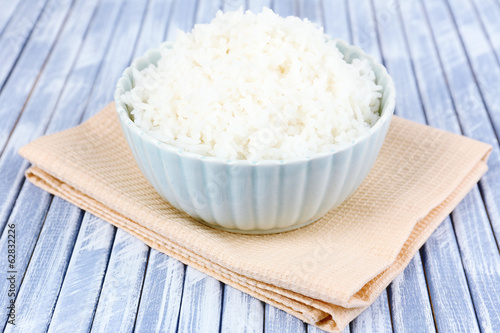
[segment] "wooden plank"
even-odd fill
[[[497,17],[500,17],[500,5],[493,0],[472,0],[480,18],[483,26],[488,36],[488,38],[496,54],[497,59],[500,61],[500,22]]]
[[[369,332],[392,332],[393,329],[391,323],[391,319],[389,307],[389,302],[387,296],[387,292],[385,289],[383,292],[369,308],[364,311],[355,319],[351,323],[350,332],[354,333]]]
[[[292,16],[297,14],[297,10],[296,6],[295,1],[283,0],[274,0],[272,3],[272,7],[275,13],[276,13],[283,17]]]
[[[445,220],[428,240],[422,250],[422,258],[425,264],[427,283],[432,299],[432,305],[435,316],[436,326],[439,332],[479,332],[477,320],[462,264],[461,259],[450,218]],[[458,303],[461,311],[456,311]]]
[[[263,8],[270,8],[271,6],[271,0],[250,0],[248,1],[247,2],[247,9],[253,12],[254,13],[259,13],[261,12]]]
[[[2,8],[2,11],[0,11],[0,38],[3,31],[5,27],[11,19],[15,10],[19,11],[18,5],[22,2],[19,0],[2,0],[4,1],[0,1],[0,8]]]
[[[472,2],[459,0],[449,2],[449,3],[459,35],[463,43],[467,58],[471,66],[473,77],[476,81],[479,89],[478,104],[485,104],[488,116],[484,117],[485,124],[476,123],[463,129],[466,134],[475,132],[477,140],[487,140],[498,147],[498,139],[500,135],[500,114],[498,107],[500,103],[500,64],[475,12]],[[481,187],[490,221],[497,239],[500,239],[500,181],[499,177],[484,178]],[[500,176],[500,150],[497,149],[495,158],[493,162],[496,174]]]
[[[199,1],[197,9],[195,22],[201,24],[209,23],[215,16],[218,10],[221,10],[222,8],[220,0],[208,0],[206,1]],[[175,34],[172,34],[171,38],[175,37]]]
[[[91,332],[133,332],[135,323],[136,316],[149,249],[143,242],[133,236],[118,228],[115,238],[102,289],[92,325]]]
[[[454,327],[470,328],[471,332],[477,324],[461,262],[454,233],[451,227],[450,220],[446,219],[441,227],[441,232],[433,234],[423,247],[425,269],[427,274],[433,309],[438,331],[455,331]],[[403,2],[394,7],[392,19],[386,25],[378,25],[382,50],[387,68],[392,75],[399,93],[396,101],[398,114],[408,119],[419,122],[427,121],[420,101],[420,93],[426,102],[427,92],[436,98],[437,103],[433,105],[427,104],[427,116],[433,125],[435,114],[445,117],[454,117],[453,106],[441,104],[446,101],[447,92],[440,89],[434,84],[440,80],[419,77],[420,92],[417,89],[411,61],[406,44],[404,33],[399,17],[400,6],[403,13],[403,20],[406,24],[405,28],[413,29],[412,24],[421,25],[426,19],[416,17],[419,8],[407,9],[409,2]],[[394,320],[399,307],[393,306],[393,319],[395,330],[400,326],[404,327],[409,321]],[[436,68],[426,69],[426,73],[440,73],[439,64]],[[417,40],[409,40],[410,45],[422,45]],[[422,50],[422,55],[427,56],[427,50],[418,46],[418,50]],[[456,311],[455,304],[462,304],[461,311]],[[445,249],[436,244],[450,244]],[[407,296],[403,293],[404,298],[411,301],[411,297]],[[420,320],[426,322],[427,314]],[[379,3],[375,2],[377,9],[381,7]],[[390,293],[395,294],[392,285]],[[415,1],[410,4],[420,6]],[[410,294],[413,288],[408,288]],[[432,329],[429,323],[428,330]]]
[[[65,26],[59,39],[56,43],[42,73],[38,79],[38,83],[35,87],[13,132],[0,159],[0,200],[1,204],[0,213],[0,230],[2,229],[24,178],[24,172],[28,164],[17,152],[19,148],[43,134],[65,83],[66,78],[70,72],[87,30],[95,6],[96,0],[85,2],[78,2],[69,17],[69,23]],[[9,109],[12,105],[1,105],[0,109]],[[20,108],[11,110],[14,114],[20,112]],[[16,102],[20,103],[21,95]]]
[[[86,333],[90,331],[95,310],[99,297],[110,254],[110,250],[114,240],[115,228],[110,224],[90,214],[86,213],[83,219],[73,251],[52,317],[48,332],[59,332]]]
[[[370,0],[352,0],[347,2],[348,6],[348,11],[351,24],[352,43],[360,47],[367,53],[371,55],[379,62],[381,62],[380,52],[377,37],[376,22],[374,19],[374,14],[372,10],[372,6]]]
[[[177,327],[184,277],[184,265],[181,263],[151,248],[147,268],[142,288],[140,304],[138,306],[136,323],[135,328],[136,331],[161,331],[168,332],[175,331]],[[163,18],[169,17],[171,10],[171,5],[165,6],[163,1],[153,1],[149,5],[139,39],[138,45],[134,53],[134,57],[141,55],[148,49],[159,45],[165,36],[169,21]],[[132,251],[128,247],[126,251]],[[138,268],[133,268],[134,272]]]
[[[221,3],[222,10],[225,12],[227,11],[231,11],[244,10],[245,8],[245,0],[222,0]]]
[[[1,290],[0,305],[2,309],[6,309],[14,295],[9,296],[9,290],[14,289],[13,292],[17,295],[18,292],[41,228],[43,224],[52,196],[46,192],[36,187],[30,183],[26,182],[19,196],[18,204],[16,204],[8,221],[8,226],[4,231],[0,237],[0,248],[3,253],[7,254],[8,234],[8,230],[14,230],[15,238],[15,260],[14,267],[7,266],[7,255],[2,264],[2,276]],[[3,311],[0,321],[2,326],[6,324],[7,320],[7,311]],[[12,274],[14,275],[14,281],[6,280]],[[11,288],[11,283],[15,285],[15,288]],[[15,271],[10,274],[9,271]]]
[[[306,18],[310,21],[316,24],[317,26],[322,27],[323,25],[321,0],[300,0],[298,7],[298,14],[301,18],[306,19]]]
[[[142,291],[141,299],[138,310],[135,332],[175,332],[177,328],[183,289],[185,269],[185,265],[178,261],[158,251],[151,249],[148,261],[147,269]]]
[[[25,275],[16,300],[16,325],[8,325],[3,332],[25,332],[46,331],[49,325],[52,314],[69,261],[81,222],[82,214],[78,208],[61,199],[56,197],[53,201],[42,229]]]
[[[50,0],[47,6],[51,8],[55,6],[55,12],[51,12],[50,19],[46,19],[45,24],[37,24],[27,43],[22,54],[13,70],[7,82],[3,87],[0,94],[0,115],[3,119],[0,123],[0,152],[4,148],[15,124],[25,103],[53,45],[70,7],[68,1],[60,3],[56,0]],[[4,58],[0,57],[0,62],[5,65],[0,66],[0,70],[6,69],[10,71],[12,64]],[[8,45],[0,45],[0,52],[5,49],[10,53],[14,53],[16,49],[13,49]],[[5,78],[0,72],[0,79]],[[6,34],[4,34],[2,40],[6,38]],[[9,39],[4,40],[9,44]]]
[[[326,331],[324,331],[314,326],[310,325],[308,325],[307,328],[307,332],[310,333],[326,333]],[[341,332],[344,333],[350,333],[350,327],[349,325]]]
[[[253,333],[263,332],[264,326],[264,318],[265,304],[257,299],[230,286],[226,285],[224,286],[223,307],[221,321],[221,332],[255,332]]]
[[[179,322],[178,332],[182,333],[199,332],[219,332],[222,301],[223,284],[215,279],[188,266],[186,269]]]
[[[466,135],[473,136],[474,132],[470,130],[475,124],[489,122],[485,117],[486,113],[482,104],[474,103],[464,103],[464,98],[475,100],[477,89],[464,55],[462,47],[455,30],[447,7],[442,3],[425,4],[427,15],[423,14],[422,8],[409,1],[402,3],[401,9],[417,78],[422,96],[422,100],[427,110],[435,110],[427,115],[430,125],[458,133],[463,129]],[[490,270],[498,270],[499,264],[498,249],[494,241],[493,234],[486,212],[476,186],[468,196],[476,201],[467,200],[461,203],[456,210],[472,218],[467,223],[463,223],[460,233],[457,228],[457,221],[453,220],[463,264],[479,323],[482,329],[490,328],[494,323],[488,320],[495,310],[484,308],[485,304],[490,304],[492,298],[500,299],[494,286],[498,284],[498,276],[485,276],[478,271],[486,266]],[[433,35],[426,25],[418,24],[419,16],[424,20],[428,16]],[[490,171],[482,181],[495,174],[494,168],[490,167]],[[467,313],[467,307],[456,310]],[[434,36],[438,48],[432,43]],[[412,19],[407,19],[404,15],[411,15]],[[475,260],[464,260],[464,256]],[[457,113],[454,115],[453,104]],[[459,213],[453,213],[454,217]]]
[[[264,331],[267,333],[278,333],[282,332],[293,333],[299,333],[306,332],[307,328],[306,324],[302,321],[295,317],[273,306],[266,304],[265,307],[265,322]]]
[[[388,291],[391,307],[391,316],[394,329],[395,332],[406,332],[411,331],[418,327],[421,332],[436,332],[433,316],[431,309],[423,267],[420,255],[417,253],[405,270],[392,281]]]
[[[173,41],[180,30],[186,32],[191,30],[193,26],[193,21],[197,12],[196,4],[196,0],[185,0],[183,1],[175,1],[173,12],[169,23],[170,23],[167,33],[166,41],[167,40]]]
[[[134,59],[142,55],[151,48],[157,47],[164,41],[167,31],[169,19],[172,12],[173,0],[161,1],[150,1],[146,12],[146,16],[142,25],[141,31],[133,57]]]
[[[327,34],[333,38],[338,38],[342,39],[346,41],[351,41],[350,23],[346,1],[342,0],[323,0],[323,7],[324,27]]]
[[[2,28],[3,32],[0,36],[0,60],[3,65],[0,68],[0,89],[2,88],[10,72],[14,66],[25,45],[33,31],[37,26],[41,26],[38,22],[44,11],[48,1],[39,1],[34,5],[24,0]]]

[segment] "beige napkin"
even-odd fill
[[[150,246],[257,298],[286,311],[303,320],[331,332],[342,330],[348,323],[371,304],[394,278],[399,274],[430,235],[487,170],[486,161],[491,149],[488,145],[463,137],[394,117],[387,137],[378,159],[369,176],[350,199],[318,221],[306,227],[286,233],[269,235],[242,235],[217,230],[199,223],[172,207],[157,194],[140,172],[123,136],[112,103],[83,125],[38,139],[20,149],[20,154],[34,164],[26,173],[27,178],[36,185],[127,231]]]

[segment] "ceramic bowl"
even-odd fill
[[[228,160],[191,153],[159,141],[137,126],[131,119],[130,111],[121,99],[121,95],[132,88],[134,84],[131,66],[141,70],[151,64],[155,64],[161,56],[160,48],[171,46],[165,43],[159,48],[150,50],[143,56],[137,58],[118,81],[114,97],[120,123],[129,146],[143,174],[160,195],[173,206],[205,224],[227,231],[256,234],[281,232],[295,229],[316,221],[351,196],[368,174],[376,159],[389,127],[395,104],[395,89],[391,78],[384,67],[360,49],[336,39],[337,46],[349,63],[356,58],[367,59],[375,72],[378,84],[382,85],[381,117],[367,134],[337,149],[304,157],[284,160],[266,160],[253,162],[245,160]]]

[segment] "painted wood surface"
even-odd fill
[[[52,133],[75,125],[91,116],[111,100],[116,79],[131,60],[165,39],[174,39],[177,29],[188,30],[196,23],[208,23],[218,10],[248,9],[257,12],[269,5],[282,16],[295,15],[308,18],[332,36],[350,40],[384,63],[393,77],[398,91],[396,113],[402,117],[473,137],[494,144],[489,173],[433,235],[405,270],[373,304],[347,327],[346,332],[406,332],[417,331],[498,332],[500,316],[500,257],[498,247],[498,215],[500,171],[498,139],[499,128],[498,90],[500,37],[498,16],[500,5],[492,0],[435,1],[333,0],[296,1],[210,0],[157,0],[117,2],[109,0],[81,1],[41,0],[29,5],[22,1],[0,1],[0,114],[4,120],[0,124],[0,249],[6,250],[6,223],[15,223],[19,239],[17,267],[18,273],[17,285],[18,327],[8,326],[4,315],[2,324],[6,331],[87,332],[91,331],[186,332],[321,332],[290,315],[222,283],[146,246],[126,233],[75,207],[36,188],[24,180],[23,172],[28,165],[15,153],[20,146],[45,133]],[[0,297],[0,306],[6,306],[8,299]],[[1,282],[2,293],[6,294],[7,283]]]

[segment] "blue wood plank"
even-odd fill
[[[127,2],[126,6],[128,21],[125,21],[123,12],[116,29],[112,44],[103,62],[96,80],[93,84],[91,94],[82,120],[86,120],[94,115],[110,102],[113,101],[113,95],[116,88],[116,83],[123,72],[133,59],[133,54],[142,25],[145,12],[146,6],[148,0],[137,0],[135,1]]]
[[[418,327],[421,332],[436,332],[428,295],[426,282],[420,255],[418,252],[403,272],[394,279],[388,289],[388,296],[390,300],[391,310],[391,314],[394,332],[406,332],[411,331]]]
[[[416,23],[418,16],[425,17],[420,8],[412,8],[408,12],[415,20],[404,20],[405,25],[410,25],[406,30],[418,81],[422,94],[422,100],[427,110],[437,110],[428,114],[429,123],[434,126],[460,133],[461,128],[466,134],[474,137],[473,127],[478,123],[489,123],[482,103],[464,103],[465,98],[474,101],[477,94],[477,89],[466,60],[448,9],[444,3],[434,3],[425,3],[426,11],[433,32],[432,36],[427,26]],[[478,274],[481,267],[491,267],[496,271],[499,266],[498,248],[494,242],[493,233],[482,200],[476,187],[469,196],[472,200],[462,202],[455,210],[471,217],[470,221],[463,225],[463,229],[459,233],[454,222],[456,234],[463,263],[479,323],[482,328],[487,328],[492,326],[494,322],[488,320],[496,309],[487,309],[483,306],[492,298],[500,299],[494,285],[498,285],[497,276],[486,276]],[[482,183],[496,173],[494,151],[488,175],[483,178]],[[463,260],[465,257],[474,257],[474,262]],[[457,115],[453,115],[453,109],[446,105],[454,105]],[[472,245],[470,239],[482,241]],[[436,88],[432,91],[427,87],[431,84]],[[433,36],[439,48],[432,44]],[[452,102],[445,96],[451,93]],[[403,18],[406,11],[402,5]],[[435,98],[439,94],[441,98]]]
[[[333,38],[338,38],[342,39],[346,41],[351,41],[350,23],[346,1],[342,0],[324,0],[323,3],[324,28],[326,33]]]
[[[278,333],[282,332],[293,333],[301,333],[306,332],[307,326],[304,322],[293,316],[273,306],[266,304],[265,307],[265,322],[264,331],[267,333]]]
[[[191,30],[193,26],[194,22],[193,21],[197,12],[196,4],[196,0],[186,0],[182,1],[175,1],[173,12],[171,17],[166,39],[167,40],[173,41],[180,30],[186,32]]]
[[[37,239],[45,218],[52,196],[46,192],[36,187],[30,183],[26,182],[19,196],[18,204],[16,204],[9,218],[8,225],[0,237],[0,248],[3,253],[7,253],[8,235],[8,230],[15,230],[15,262],[14,267],[7,266],[7,260],[2,261],[1,282],[1,291],[4,296],[0,297],[0,305],[2,309],[6,309],[14,295],[7,297],[11,288],[16,296],[27,267]],[[2,326],[7,322],[7,314],[5,310],[1,315],[0,321]],[[14,281],[6,279],[12,275],[8,271],[14,271]],[[10,287],[12,283],[16,288]]]
[[[16,300],[16,325],[7,325],[5,332],[25,332],[46,331],[51,320],[52,314],[69,261],[81,222],[82,214],[81,210],[56,196],[53,201],[42,228]]]
[[[215,279],[188,266],[186,269],[179,322],[178,332],[182,333],[201,332],[205,333],[219,332],[221,314],[223,291],[223,284]]]
[[[472,0],[483,24],[485,30],[488,36],[490,42],[496,54],[497,60],[500,60],[500,22],[497,17],[500,17],[500,5],[493,0]]]
[[[500,63],[495,54],[492,48],[477,16],[472,3],[469,1],[453,1],[449,2],[449,6],[453,14],[454,20],[465,49],[473,73],[473,77],[477,83],[482,101],[478,99],[477,104],[484,103],[488,112],[489,117],[484,117],[485,124],[475,123],[471,126],[463,129],[467,133],[477,132],[475,139],[492,141],[497,147],[500,134],[500,86]],[[500,179],[491,177],[481,183],[481,187],[491,223],[497,239],[500,239],[500,214],[499,210],[500,200]],[[496,164],[496,172],[500,172],[500,155],[497,155]],[[500,154],[499,149],[495,153]]]
[[[437,328],[443,331],[457,331],[451,328],[462,327],[472,331],[477,325],[473,308],[470,301],[469,292],[461,264],[461,259],[457,247],[449,246],[447,251],[439,251],[435,244],[456,244],[456,240],[448,218],[443,223],[449,227],[442,227],[445,232],[432,235],[422,249],[426,255],[424,260],[427,277],[433,279],[429,286]],[[379,25],[381,44],[386,64],[398,88],[397,112],[407,118],[421,122],[425,121],[420,101],[419,93],[415,88],[415,78],[413,73],[402,27],[398,17],[399,8],[397,8],[396,14],[389,24],[383,26]],[[429,120],[431,124],[435,124],[435,117],[454,117],[454,111],[451,104],[445,104],[450,99],[446,89],[439,89],[439,75],[441,71],[439,65],[435,68],[425,68],[422,76],[417,75],[419,84]],[[418,17],[418,8],[408,8],[414,4],[418,7],[418,3],[409,1],[400,3],[406,28],[411,30],[415,29],[414,25],[420,26],[426,20]],[[415,49],[422,57],[424,66],[428,66],[428,51],[418,39],[408,41],[411,46],[418,45]],[[408,321],[394,321],[395,331],[400,322],[404,326]],[[435,103],[426,104],[429,95],[433,97]],[[461,312],[449,304],[461,304]],[[429,73],[433,73],[438,78],[429,78]],[[436,276],[440,276],[448,279],[438,280]],[[443,268],[448,269],[446,274],[442,274]],[[393,311],[393,319],[396,311],[397,307]]]
[[[169,19],[172,9],[173,0],[150,1],[146,12],[146,16],[142,25],[141,32],[134,53],[133,58],[139,57],[151,48],[157,47],[164,41],[167,31]]]
[[[29,99],[24,106],[20,106],[26,102],[22,99],[27,97],[25,87],[16,87],[12,89],[21,89],[22,93],[11,96],[13,104],[9,105],[0,105],[0,112],[6,112],[7,108],[13,114],[21,112],[21,107],[25,107],[0,159],[0,230],[2,229],[24,178],[24,171],[28,164],[17,152],[19,148],[43,134],[65,83],[66,78],[70,72],[87,30],[96,1],[79,1],[70,13],[69,22],[64,28],[45,66]],[[62,14],[54,14],[63,20],[66,8],[60,8]],[[9,90],[4,90],[0,100],[7,94]],[[26,57],[26,61],[34,60],[32,56]],[[28,75],[22,76],[17,78],[21,81]],[[54,42],[53,39],[44,39],[48,42]],[[31,52],[36,51],[28,47]]]
[[[271,0],[249,0],[247,4],[247,9],[253,12],[254,13],[259,13],[261,12],[263,8],[270,8],[271,6]]]
[[[195,22],[202,24],[208,23],[214,18],[217,11],[222,9],[222,3],[218,0],[209,0],[205,1],[199,1],[197,9]],[[172,39],[176,36],[173,34],[169,37]]]
[[[86,333],[90,331],[95,310],[99,297],[116,229],[108,223],[90,214],[85,214],[78,235],[52,317],[48,332],[61,332]]]
[[[175,332],[177,328],[184,281],[185,265],[178,261],[158,251],[151,249],[144,283],[136,322],[135,331],[140,332]]]
[[[426,243],[422,250],[422,258],[425,264],[426,275],[428,287],[430,291],[437,329],[441,332],[479,332],[479,328],[467,283],[453,229],[450,218],[447,218],[438,228]]]
[[[272,4],[272,7],[275,13],[276,13],[283,17],[292,16],[297,14],[297,10],[295,5],[295,1],[281,0],[274,0]]]
[[[307,19],[321,27],[323,26],[321,0],[301,0],[298,4],[298,16],[304,19]]]
[[[118,229],[116,234],[101,293],[99,299],[92,326],[91,332],[133,332],[135,323],[136,316],[149,249],[142,241],[122,230]]]
[[[2,0],[4,1],[0,1],[0,8],[2,8],[2,11],[0,11],[0,38],[3,31],[5,27],[11,19],[13,15],[14,11],[18,11],[22,10],[18,7],[21,2],[20,0],[13,0],[15,1],[7,0]]]
[[[370,0],[353,0],[348,2],[348,11],[351,24],[352,42],[361,48],[367,53],[371,55],[379,62],[383,59],[381,59],[379,47],[377,39],[377,34],[375,17]]]
[[[256,333],[263,332],[264,326],[264,316],[265,304],[257,299],[230,286],[226,285],[224,287],[223,307],[221,319],[221,332],[248,332],[248,333],[252,332]]]
[[[369,308],[364,311],[357,317],[351,322],[350,328],[350,332],[354,333],[371,332],[392,332],[391,318],[390,314],[389,306],[389,302],[387,296],[387,292],[385,289],[383,292]]]
[[[7,78],[34,29],[37,25],[40,18],[47,4],[47,1],[39,1],[34,5],[27,1],[22,2],[8,22],[5,22],[4,30],[0,37],[0,60],[3,65],[0,68],[0,89],[3,87]]]
[[[221,0],[221,5],[222,9],[224,12],[229,11],[245,10],[245,0]]]

